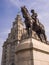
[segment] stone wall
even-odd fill
[[[24,40],[19,44],[16,46],[16,52],[15,57],[16,61],[16,65],[49,65],[49,45],[46,44],[36,40],[32,38],[30,38],[25,40]]]

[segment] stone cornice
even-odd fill
[[[26,40],[21,42],[21,43],[17,45],[16,49],[16,53],[23,51],[34,49],[34,50],[44,53],[49,54],[49,45],[48,45],[44,43],[39,41],[32,38],[32,40],[31,42],[31,38],[30,38]]]

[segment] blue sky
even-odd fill
[[[18,13],[19,11],[20,13],[20,7],[24,5],[28,8],[29,12],[31,9],[36,9],[34,10],[38,13],[38,17],[41,23],[43,23],[45,27],[46,33],[48,39],[49,41],[49,0],[0,0],[0,60],[1,62],[1,57],[2,53],[1,55],[2,51],[2,47],[3,43],[6,39],[8,37],[8,33],[9,33],[12,26],[12,22],[13,22],[15,18]],[[1,65],[1,64],[0,63],[0,65]]]

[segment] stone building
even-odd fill
[[[8,35],[8,38],[6,40],[3,45],[2,60],[2,61],[1,65],[49,65],[49,43],[48,45],[49,41],[47,44],[47,39],[45,39],[46,34],[45,36],[45,30],[43,25],[38,21],[34,21],[29,14],[28,10],[24,7],[22,7],[23,16],[25,20],[25,21],[23,22],[20,15],[16,15],[18,16],[16,17],[14,22],[13,23],[13,28],[12,26],[11,31]],[[31,25],[33,21],[34,23],[33,22],[34,26],[33,27],[35,28],[33,29],[32,30],[32,26],[28,28],[30,29],[28,30],[29,29],[24,27],[24,22],[25,22],[26,24],[27,22],[26,27],[29,26],[27,25],[31,23]],[[41,31],[39,31],[40,28]],[[40,34],[41,38],[39,36]],[[41,34],[42,32],[42,36]],[[44,34],[44,38],[43,36]]]
[[[23,23],[20,15],[16,15],[18,16],[16,17],[14,22],[13,23],[13,28],[12,26],[11,31],[8,35],[8,37],[6,41],[4,42],[3,47],[2,60],[2,64],[0,65],[15,65],[15,48],[16,46],[19,42],[21,38],[21,35],[23,32],[24,27],[23,29]],[[18,34],[19,34],[19,35],[18,36]]]

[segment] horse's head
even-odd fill
[[[29,13],[26,7],[24,5],[22,8],[21,6],[21,11],[23,15],[24,18],[27,18]]]

